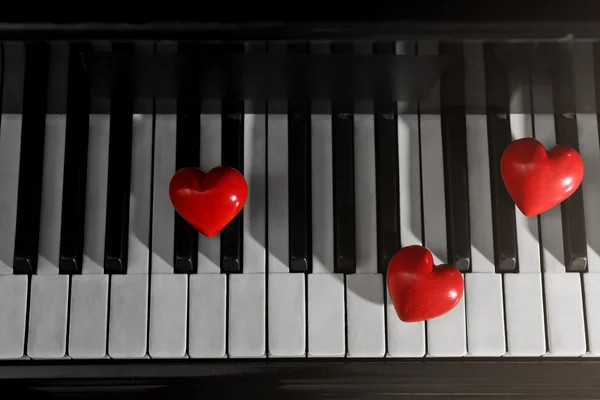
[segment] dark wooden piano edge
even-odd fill
[[[600,393],[600,359],[586,358],[510,358],[413,359],[354,360],[342,359],[250,360],[143,360],[135,361],[99,360],[81,361],[70,360],[52,361],[38,361],[28,360],[0,363],[0,377],[5,388],[52,388],[58,391],[69,388],[90,389],[96,386],[121,388],[125,386],[141,388],[153,385],[192,390],[201,386],[202,390],[217,393],[234,384],[236,393],[273,388],[284,391],[313,393],[324,390],[333,393],[426,393],[440,395],[461,393],[466,396],[491,394],[524,396],[535,395],[557,396],[570,399],[595,397]]]
[[[431,21],[367,22],[356,23],[332,21],[293,24],[278,22],[219,24],[211,23],[156,23],[134,24],[128,23],[112,24],[108,23],[68,24],[39,23],[25,24],[0,23],[0,40],[10,41],[61,40],[71,41],[94,40],[124,41],[139,40],[158,40],[162,41],[181,40],[196,41],[200,40],[219,41],[239,40],[246,41],[262,40],[266,41],[281,40],[378,40],[382,41],[393,40],[461,40],[551,40],[596,39],[600,38],[600,21],[559,21],[555,22],[517,21],[484,22],[470,21],[452,23]]]

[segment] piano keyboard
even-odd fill
[[[538,90],[535,71],[516,69],[506,76],[494,68],[492,46],[475,43],[452,45],[391,43],[371,46],[320,45],[311,51],[437,54],[446,51],[462,51],[464,66],[463,80],[441,81],[428,101],[443,104],[449,92],[476,93],[475,87],[485,87],[487,97],[507,87],[513,88],[507,108],[496,113],[466,115],[453,110],[439,114],[408,113],[403,104],[374,104],[373,113],[356,113],[346,104],[331,103],[331,114],[311,114],[310,103],[289,103],[287,113],[248,114],[242,102],[222,102],[217,113],[204,113],[204,102],[157,99],[149,113],[134,114],[135,99],[117,85],[108,114],[90,113],[90,94],[81,71],[57,69],[53,58],[70,56],[28,46],[26,69],[20,78],[3,79],[4,100],[22,88],[22,113],[2,113],[0,128],[0,359],[286,358],[303,357],[373,358],[595,356],[600,353],[600,240],[600,146],[596,114],[550,114],[535,111],[546,101],[592,101],[596,63],[591,44],[577,47],[572,58],[558,64],[562,79],[547,91]],[[561,142],[581,151],[587,170],[581,189],[563,204],[535,218],[525,218],[510,200],[500,179],[499,160],[510,140],[533,136],[548,147]],[[432,250],[436,263],[452,263],[463,273],[466,291],[460,303],[444,316],[422,323],[403,323],[397,318],[385,286],[386,265],[398,249],[417,243]],[[238,168],[248,181],[249,197],[243,212],[216,237],[209,239],[197,234],[175,213],[168,196],[169,179],[180,167],[197,166],[207,171],[220,164]],[[67,92],[67,115],[47,114],[46,95],[51,89]],[[71,47],[70,66],[77,62],[77,53]],[[523,104],[533,104],[533,113],[523,113]],[[484,103],[485,99],[467,98],[467,102]]]

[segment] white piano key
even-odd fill
[[[43,172],[40,218],[39,248],[37,275],[59,274],[58,265],[59,260],[62,196],[64,157],[66,130],[66,115],[46,115],[46,139],[44,145]]]
[[[558,356],[580,356],[586,352],[586,342],[584,326],[583,304],[582,300],[580,276],[576,273],[544,273],[544,284],[546,303],[546,312],[548,324],[548,343],[549,355]]]
[[[355,152],[354,156],[355,204],[356,244],[356,274],[377,274],[377,267],[376,200],[375,159],[374,124],[374,115],[358,114],[354,116],[354,146]]]
[[[71,291],[69,323],[69,355],[73,358],[105,357],[106,345],[108,305],[108,277],[103,274],[107,184],[108,168],[108,158],[110,123],[110,115],[104,114],[91,114],[89,120],[89,132],[87,173],[86,202],[86,211],[84,227],[84,243],[82,269],[82,275],[73,275],[71,283]],[[94,306],[89,313],[85,308]]]
[[[220,165],[221,161],[221,113],[215,114],[201,114],[200,119],[200,163],[199,168],[206,173],[212,169]],[[220,232],[213,237],[209,238],[201,234],[198,235],[198,273],[202,274],[211,273],[220,273]]]
[[[417,114],[403,115],[399,109],[398,118],[399,184],[400,222],[402,246],[417,245],[422,245],[421,208],[421,168],[419,134],[419,122]],[[425,322],[407,323],[399,319],[394,307],[388,290],[386,290],[387,338],[387,357],[423,357],[426,351]]]
[[[225,357],[226,323],[226,306],[227,276],[223,274],[194,274],[189,277],[189,354],[190,358],[220,358]]]
[[[595,81],[593,54],[593,47],[591,43],[578,43],[574,48],[574,77],[577,108],[579,112],[576,116],[579,144],[579,151],[585,166],[585,174],[582,185],[585,214],[585,226],[587,242],[588,272],[583,274],[583,289],[587,327],[588,350],[589,355],[596,356],[600,355],[600,294],[600,241],[600,226],[597,222],[600,218],[600,209],[597,204],[600,197],[600,147],[598,133],[599,129],[597,120],[595,92],[588,89],[595,87]]]
[[[106,354],[108,291],[108,275],[90,274],[72,275],[69,338],[69,356],[74,359],[103,358]]]
[[[188,298],[188,276],[184,274],[174,274],[173,262],[174,258],[174,210],[169,197],[169,185],[171,177],[175,173],[176,121],[176,115],[169,115],[157,114],[155,120],[155,144],[152,224],[152,264],[150,290],[149,319],[149,355],[154,358],[171,358],[184,357],[186,353],[187,340]]]
[[[151,274],[174,274],[173,262],[174,258],[174,223],[175,211],[171,203],[169,195],[169,186],[171,178],[176,171],[176,115],[164,115],[157,112],[155,119],[155,134],[154,175],[152,221],[152,267]]]
[[[91,114],[89,120],[89,128],[86,197],[86,208],[84,228],[84,246],[83,253],[82,274],[103,274],[106,213],[107,196],[110,119],[110,114]]]
[[[266,322],[266,291],[264,274],[242,273],[244,274],[230,274],[229,279],[228,326],[228,353],[231,358],[253,358],[266,356],[266,336],[265,332]]]
[[[421,167],[423,189],[424,245],[432,252],[435,265],[447,262],[446,222],[443,159],[443,153],[441,135],[441,120],[438,114],[422,114],[420,119],[421,155],[422,162]],[[446,314],[428,321],[426,325],[428,349],[428,356],[462,356],[466,354],[465,298],[466,293],[464,293],[459,303],[450,311]],[[433,42],[418,43],[418,54],[429,55],[438,54],[438,44]],[[439,88],[436,88],[428,100],[431,104],[425,104],[426,107],[431,106],[438,108],[440,99]]]
[[[421,234],[421,190],[420,186],[421,174],[420,148],[418,130],[418,114],[403,115],[398,113],[398,120],[399,183],[400,219],[402,246],[417,245],[422,245]],[[425,353],[425,322],[405,323],[399,319],[395,310],[388,290],[386,290],[387,336],[387,357],[422,357]]]
[[[108,354],[111,358],[118,359],[141,358],[145,357],[147,353],[148,307],[148,275],[142,274],[129,273],[125,275],[116,274],[111,277],[110,292],[110,325],[108,341]]]
[[[318,114],[311,117],[311,182],[312,204],[312,246],[313,250],[312,261],[312,274],[332,274],[334,270],[333,251],[334,247],[333,230],[333,171],[332,160],[333,156],[332,127],[330,115]]]
[[[385,335],[383,297],[383,279],[381,274],[363,274],[346,275],[347,324],[348,349],[347,353],[348,357],[383,357],[385,353]]]
[[[150,317],[149,354],[152,358],[181,358],[186,356],[187,339],[188,295],[188,276],[184,274],[152,274],[151,279]]]
[[[70,282],[68,275],[58,275],[59,250],[60,246],[60,219],[61,211],[66,117],[62,115],[47,115],[46,120],[46,137],[53,140],[45,140],[44,153],[42,192],[38,265],[38,274],[31,277],[27,355],[32,358],[61,358],[66,355],[67,337],[67,317],[69,304],[68,300],[69,296]]]
[[[114,274],[111,278],[108,354],[113,358],[141,358],[146,356],[147,351],[149,260],[150,221],[151,215],[150,205],[152,177],[152,147],[153,115],[133,114],[132,156],[130,197],[128,260],[127,274]]]
[[[268,227],[269,253],[268,272],[269,276],[267,282],[268,298],[267,307],[268,353],[270,357],[287,356],[303,356],[306,351],[305,274],[289,272],[289,207],[288,190],[289,186],[288,175],[288,140],[287,115],[283,114],[268,115],[268,163]]]
[[[387,304],[386,308],[387,316],[387,357],[422,357],[426,354],[425,322],[408,323],[401,321],[398,317],[393,305],[389,291],[387,291]]]
[[[343,274],[334,274],[333,259],[333,196],[332,133],[331,116],[318,114],[311,117],[311,143],[312,227],[312,274],[308,274],[307,291],[308,356],[313,357],[327,356],[332,357],[345,355],[345,333],[344,278]]]
[[[465,334],[465,296],[463,295],[457,305],[447,313],[439,317],[427,321],[427,343],[428,355],[434,357],[457,357],[467,355],[467,346]]]
[[[0,188],[0,235],[3,239],[0,243],[0,359],[10,359],[19,358],[24,355],[27,306],[28,277],[24,275],[12,275],[16,223],[18,182],[20,155],[21,121],[21,115],[13,115],[5,114],[1,116],[0,135]]]
[[[12,275],[0,274],[0,359],[16,359],[24,356],[24,343],[26,324],[27,302],[28,278],[26,275]]]
[[[304,274],[298,273],[278,273],[269,275],[268,282],[269,295],[268,300],[268,308],[269,312],[268,321],[268,351],[269,357],[285,357],[304,356],[306,340],[305,317],[306,313],[305,306],[305,287]]]
[[[27,355],[33,359],[53,359],[62,358],[66,355],[67,317],[69,285],[69,275],[48,274],[50,275],[33,275],[31,278],[30,301],[28,333]]]
[[[244,169],[249,191],[245,207],[243,229],[243,256],[244,274],[230,274],[229,278],[228,327],[228,352],[230,357],[266,357],[266,314],[267,310],[266,297],[266,245],[265,222],[266,215],[265,200],[266,170],[266,116],[262,114],[245,114],[244,121]]]
[[[436,265],[447,263],[447,253],[445,195],[445,189],[440,115],[434,114],[421,114],[420,118],[421,156],[422,162],[421,166],[423,193],[424,246],[431,251]],[[465,292],[459,302],[450,312],[426,322],[428,356],[464,356],[467,351],[465,317]],[[433,43],[419,43],[418,54],[437,54],[437,45]],[[439,102],[439,88],[436,88],[430,97],[433,106],[437,106]]]
[[[585,327],[584,322],[580,275],[576,273],[567,273],[564,263],[564,254],[561,211],[560,204],[540,215],[541,237],[543,248],[542,254],[544,271],[543,276],[546,312],[548,345],[549,355],[562,356],[579,356],[585,353],[586,349]],[[535,137],[548,149],[556,145],[555,136],[554,119],[553,115],[535,114]],[[544,93],[534,93],[534,105],[537,96],[548,96]]]
[[[543,302],[541,274],[537,273],[504,274],[504,300],[506,319],[507,356],[513,356],[534,357],[543,355],[546,351],[544,306]]]
[[[546,351],[546,340],[544,306],[541,271],[540,247],[538,225],[538,217],[527,218],[515,205],[516,230],[519,270],[518,274],[504,274],[504,294],[507,346],[507,356],[542,356]],[[509,79],[513,88],[510,104],[510,120],[513,140],[528,137],[533,137],[532,124],[532,117],[530,113],[524,113],[530,106],[530,83],[528,71],[523,69],[516,69],[509,74]]]
[[[266,212],[265,198],[266,172],[266,116],[262,114],[244,114],[244,171],[249,191],[243,214],[243,258],[244,274],[255,273],[266,274],[266,252],[265,248],[266,232],[265,226]]]
[[[267,178],[268,204],[267,220],[269,246],[268,263],[269,273],[289,273],[289,205],[288,158],[287,115],[283,114],[268,115],[268,164]]]
[[[317,274],[313,273],[308,275],[308,351],[308,357],[336,357],[345,355],[345,317],[344,294],[344,274]]]
[[[220,233],[211,238],[198,234],[198,274],[190,275],[189,280],[188,353],[191,358],[220,358],[225,357],[226,331],[226,312],[227,282],[226,275],[220,273]],[[200,119],[201,130],[200,141],[200,168],[207,173],[221,163],[221,116],[219,112],[215,114],[201,114]]]
[[[466,119],[466,129],[468,169],[469,208],[471,240],[471,257],[472,273],[465,275],[465,297],[468,356],[501,356],[506,352],[502,284],[502,275],[495,273],[494,263],[492,209],[490,178],[489,152],[487,137],[487,120],[485,115],[475,115],[467,114]],[[465,57],[465,92],[480,94],[479,98],[469,97],[467,107],[485,102],[485,93],[476,89],[485,88],[482,45],[478,44],[464,44],[463,49]]]
[[[465,275],[465,289],[467,294],[465,298],[468,346],[468,354],[474,356],[495,357],[504,355],[506,348],[505,344],[504,313],[502,286],[502,278],[500,274],[490,273],[470,273]]]
[[[377,259],[375,163],[374,118],[372,114],[358,114],[354,116],[355,180],[356,268],[356,274],[346,276],[346,289],[347,331],[348,343],[347,356],[352,357],[383,357],[385,353],[385,314],[383,280],[382,274],[377,274]]]

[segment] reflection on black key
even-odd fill
[[[470,252],[471,248],[470,237],[469,204],[467,160],[466,129],[466,111],[464,106],[451,106],[451,100],[456,96],[464,99],[464,67],[459,63],[451,66],[447,71],[447,75],[442,76],[440,90],[441,116],[445,188],[447,239],[448,262],[462,272],[468,272],[470,268]],[[441,44],[439,54],[461,56],[460,44]]]
[[[486,108],[489,152],[493,228],[494,236],[494,251],[496,272],[518,272],[516,261],[517,252],[515,206],[503,183],[500,168],[501,158],[505,149],[511,142],[511,130],[508,116],[509,108],[509,84],[507,72],[500,62],[496,59],[494,45],[485,43],[484,48],[485,80],[487,110]]]
[[[243,174],[244,136],[244,104],[240,101],[224,101],[222,111],[222,165],[231,167],[236,169]],[[242,240],[243,228],[243,209],[221,232],[221,257],[222,255],[221,268],[221,272],[242,273],[242,248],[243,244]]]
[[[111,101],[108,176],[106,223],[105,240],[105,251],[104,272],[110,274],[123,274],[127,272],[129,224],[130,174],[131,170],[133,99],[129,85],[132,78],[124,61],[123,64],[117,64],[117,68]],[[126,44],[119,44],[113,46],[113,51],[118,54],[133,54],[133,46]]]
[[[310,105],[308,101],[299,100],[288,103],[288,128],[289,198],[290,272],[309,272],[313,258],[308,256],[312,253],[311,228],[311,185],[310,181],[311,171],[310,151],[311,147]],[[297,43],[289,46],[288,51],[294,54],[308,53],[309,48],[307,43]]]
[[[26,49],[26,57],[22,121],[22,130],[20,156],[20,165],[15,243],[14,264],[14,274],[35,274],[37,269],[40,217],[43,170],[43,164],[45,133],[45,120],[46,116],[49,63],[49,47],[45,44],[27,44]]]
[[[332,101],[333,175],[334,185],[333,189],[334,235],[334,272],[339,273],[356,273],[356,249],[355,230],[354,161],[354,125],[353,108],[351,103]],[[340,43],[331,45],[331,52],[335,54],[352,53],[352,46],[345,43]]]
[[[84,242],[84,232],[86,193],[86,184],[90,103],[90,91],[83,66],[81,57],[89,51],[86,47],[78,45],[71,45],[70,50],[66,126],[66,136],[62,204],[61,218],[61,233],[59,271],[64,274],[74,274],[81,273]]]
[[[555,60],[553,78],[553,100],[554,106],[557,111],[554,116],[555,122],[556,144],[569,146],[579,151],[578,131],[575,113],[574,82],[572,65],[573,59],[572,53],[562,46],[552,59]],[[561,203],[561,208],[564,248],[566,272],[585,272],[587,268],[587,248],[582,187],[580,186],[570,197]]]
[[[396,104],[392,102],[384,103],[376,102],[374,123],[375,131],[376,184],[377,235],[378,251],[378,273],[385,273],[390,260],[400,248],[400,232],[399,199],[398,152],[397,129],[398,129]],[[395,43],[376,43],[373,49],[374,54],[395,54]]]

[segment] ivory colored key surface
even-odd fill
[[[189,278],[189,326],[188,353],[191,358],[201,358],[205,357],[218,358],[225,356],[226,332],[226,306],[227,276],[220,273],[220,235],[218,234],[212,238],[208,238],[202,235],[198,235],[199,240],[198,251],[198,274],[192,274]],[[200,168],[204,171],[209,171],[220,164],[221,158],[221,116],[218,112],[214,114],[202,114],[200,118]]]
[[[527,218],[515,205],[515,215],[519,270],[518,274],[504,274],[504,298],[506,321],[507,350],[506,356],[542,356],[546,351],[546,341],[544,307],[541,272],[540,246],[537,217]],[[532,125],[532,115],[525,112],[530,109],[530,83],[527,69],[517,69],[509,74],[510,86],[515,88],[512,93],[510,105],[510,120],[513,140],[533,136]]]
[[[0,236],[5,239],[0,242],[0,359],[7,359],[21,358],[24,354],[27,305],[28,277],[24,275],[14,275],[12,270],[16,222],[18,178],[20,157],[19,156],[21,132],[21,115],[2,114],[0,122],[0,170],[4,172],[0,174],[0,185],[3,189],[0,193]]]
[[[58,270],[60,239],[60,213],[61,209],[66,119],[65,115],[46,115],[46,138],[52,138],[45,140],[43,174],[38,265],[37,275],[31,277],[27,355],[32,358],[63,358],[67,353],[67,322],[69,290],[70,283],[68,275],[58,275]]]
[[[289,209],[288,188],[290,183],[288,177],[288,141],[287,114],[268,114],[268,169],[267,173],[268,181],[268,209],[267,213],[269,249],[268,270],[269,275],[267,284],[268,296],[267,308],[268,312],[268,353],[270,357],[288,356],[304,356],[306,339],[305,328],[306,319],[305,310],[305,276],[301,273],[289,273]]]
[[[155,358],[178,358],[186,356],[187,336],[188,300],[188,276],[184,274],[174,274],[174,211],[169,198],[169,183],[172,176],[175,172],[176,138],[176,115],[156,114],[155,122],[154,186],[153,190],[152,231],[152,259],[149,328],[149,356]]]
[[[148,319],[148,296],[150,251],[149,251],[151,211],[150,207],[152,176],[152,148],[153,116],[149,114],[133,114],[132,155],[130,197],[128,264],[127,274],[112,274],[110,285],[110,311],[108,351],[111,358],[141,358],[147,355]]]
[[[103,273],[105,227],[110,121],[110,114],[91,114],[89,121],[89,131],[86,197],[86,209],[84,229],[84,244],[82,270],[82,275],[73,275],[71,279],[71,298],[69,328],[69,355],[74,358],[101,358],[105,356],[106,350],[108,287],[108,276]]]
[[[421,167],[423,189],[424,245],[432,252],[435,265],[447,263],[446,218],[441,127],[440,116],[435,114],[421,114],[420,121],[421,155],[422,162]],[[465,294],[454,308],[444,315],[426,322],[428,356],[464,356],[467,351],[465,319]],[[418,54],[437,54],[437,43],[419,43]],[[431,102],[439,103],[439,90],[436,89],[431,98]]]
[[[243,274],[230,274],[229,278],[228,327],[228,351],[230,357],[266,357],[266,265],[266,253],[265,246],[266,240],[265,227],[266,209],[265,205],[266,163],[266,116],[262,114],[244,114],[244,171],[249,190],[249,194],[244,209],[243,220]]]
[[[466,115],[466,125],[468,168],[469,209],[470,221],[472,273],[465,274],[465,288],[468,356],[500,356],[505,353],[504,314],[502,283],[502,276],[495,272],[490,178],[487,135],[487,123],[485,115]],[[484,88],[483,54],[481,44],[463,44],[463,51],[465,62],[465,93],[478,93],[477,88]],[[483,92],[479,99],[470,99],[481,105],[485,99]]]

